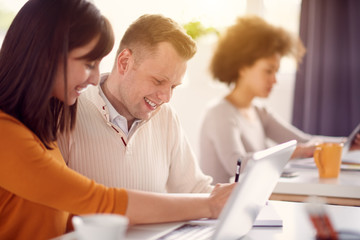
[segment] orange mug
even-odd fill
[[[342,156],[342,152],[343,144],[341,143],[323,143],[318,145],[317,144],[314,154],[314,159],[318,169],[320,179],[321,178],[337,178],[339,175]]]

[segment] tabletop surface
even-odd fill
[[[315,231],[309,219],[306,209],[306,203],[289,202],[281,201],[271,201],[272,204],[277,212],[283,220],[283,227],[253,227],[247,236],[242,239],[245,240],[261,240],[265,239],[270,240],[310,240],[315,239]],[[354,231],[360,234],[360,209],[359,207],[354,207],[331,205],[324,205],[325,210],[329,216],[336,231]],[[129,228],[126,238],[127,240],[150,239],[162,230],[178,224],[179,223],[168,223],[164,224],[139,225]],[[76,233],[71,232],[55,239],[57,240],[77,240]],[[359,234],[356,238],[350,238],[353,239],[359,239]]]
[[[308,195],[327,196],[332,197],[355,198],[360,198],[360,171],[341,171],[339,177],[337,178],[322,179],[318,177],[317,169],[288,168],[287,171],[292,171],[298,176],[287,178],[280,178],[273,192],[273,193],[290,194]]]
[[[311,195],[347,198],[353,198],[360,199],[360,164],[354,165],[346,165],[340,173],[338,178],[333,178],[323,179],[319,178],[318,171],[314,164],[311,160],[293,160],[288,163],[286,170],[295,173],[295,177],[283,178],[285,177],[280,178],[273,192],[273,193],[284,194]],[[351,155],[350,154],[351,159],[360,162],[360,151],[357,151]],[[359,170],[348,170],[352,166],[357,167]]]

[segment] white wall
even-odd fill
[[[209,62],[212,55],[212,51],[216,41],[216,37],[211,37],[199,39],[198,44],[198,51],[194,58],[189,61],[188,66],[187,75],[183,85],[175,89],[171,102],[178,114],[188,138],[194,149],[196,154],[198,154],[198,140],[199,128],[201,124],[206,105],[212,100],[223,97],[229,91],[226,85],[213,80],[208,70]],[[278,81],[274,88],[269,98],[265,99],[259,99],[258,101],[269,107],[280,116],[287,121],[291,121],[294,83],[294,73],[285,73],[278,74]],[[282,65],[287,65],[286,58],[282,63]]]
[[[266,17],[272,23],[286,28],[297,33],[300,0],[184,0],[180,1],[158,0],[149,1],[143,0],[135,0],[126,2],[113,0],[92,0],[105,16],[109,18],[114,30],[116,41],[113,51],[101,62],[101,72],[110,72],[115,58],[115,53],[121,37],[129,24],[143,14],[148,13],[159,13],[172,18],[181,24],[198,19],[205,25],[221,28],[233,23],[237,16],[247,13],[251,13]],[[228,91],[226,86],[213,80],[208,71],[209,62],[217,39],[213,34],[198,40],[198,53],[189,61],[187,75],[182,86],[176,88],[171,103],[178,113],[184,129],[196,153],[198,154],[198,134],[205,106],[212,100],[224,96]],[[263,102],[286,120],[291,121],[294,82],[293,63],[285,59],[282,63],[277,85],[274,89],[270,97]],[[0,0],[0,6],[16,13],[26,0],[11,1],[7,0]],[[0,42],[3,36],[0,36]]]
[[[237,16],[245,14],[245,12],[268,16],[274,24],[281,25],[286,28],[297,28],[288,24],[296,22],[288,20],[292,17],[296,19],[298,12],[298,7],[300,0],[273,0],[269,5],[267,1],[259,0],[188,0],[179,1],[157,0],[150,1],[138,0],[129,1],[125,5],[122,1],[104,0],[94,0],[93,2],[98,6],[105,16],[109,18],[113,26],[116,38],[115,46],[111,54],[104,59],[101,65],[102,72],[110,71],[115,57],[115,52],[122,35],[129,24],[143,14],[148,13],[159,13],[172,18],[181,24],[194,20],[200,20],[205,24],[209,24],[218,28],[224,27],[233,23]],[[201,120],[206,105],[212,100],[224,96],[228,91],[226,86],[213,80],[210,75],[208,69],[209,62],[217,39],[216,35],[210,35],[198,40],[198,51],[194,58],[189,61],[188,66],[187,74],[184,80],[184,84],[175,89],[171,103],[178,113],[184,129],[190,142],[194,148],[196,154],[198,154],[198,137]],[[269,98],[262,102],[271,108],[286,120],[290,121],[291,117],[293,97],[294,73],[288,73],[280,69],[281,74],[278,77],[278,83]],[[293,69],[290,62],[285,60],[281,62],[282,67]],[[282,21],[285,17],[287,21]],[[290,11],[289,3],[292,9]]]
[[[271,2],[264,0],[187,0],[179,1],[157,0],[150,1],[140,0],[133,0],[125,4],[121,1],[107,0],[94,0],[93,2],[98,6],[105,16],[109,18],[113,26],[116,38],[115,47],[111,54],[104,59],[101,65],[102,72],[110,71],[115,57],[115,52],[121,37],[129,24],[143,14],[148,13],[159,13],[172,18],[181,24],[194,20],[201,20],[204,25],[209,24],[220,29],[233,23],[237,16],[245,14],[246,12],[266,17],[271,23],[282,26],[294,32],[298,31],[297,30],[298,19],[300,0],[271,0]],[[211,100],[224,96],[228,91],[226,86],[213,80],[210,75],[208,69],[209,62],[212,55],[214,45],[217,39],[216,35],[210,35],[198,40],[198,51],[194,58],[189,61],[188,66],[187,74],[183,85],[175,89],[171,103],[178,113],[184,129],[194,149],[196,154],[198,154],[198,135],[202,117],[205,107]],[[278,77],[278,84],[274,88],[270,97],[263,102],[286,120],[291,121],[293,96],[294,76],[292,62],[285,59],[281,64],[280,73]],[[290,69],[290,72],[286,70],[281,69]]]

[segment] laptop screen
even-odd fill
[[[249,162],[244,172],[240,175],[239,182],[233,191],[219,217],[214,235],[212,239],[237,239],[245,235],[250,231],[257,216],[266,203],[272,192],[286,164],[290,158],[296,146],[296,141],[294,140],[266,149],[266,150],[255,153]]]

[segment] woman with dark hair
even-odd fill
[[[58,132],[71,131],[74,127],[77,97],[89,84],[96,85],[99,80],[99,64],[101,59],[111,51],[114,42],[112,29],[107,19],[103,17],[94,5],[85,0],[29,0],[18,13],[7,32],[0,53],[0,239],[48,239],[65,233],[68,214],[113,213],[126,215],[132,223],[145,223],[181,220],[205,217],[216,218],[221,210],[234,185],[217,186],[209,197],[172,196],[105,187],[81,175],[67,167],[56,144]]]

